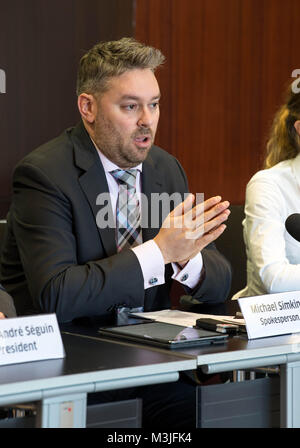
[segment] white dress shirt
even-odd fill
[[[300,154],[294,159],[281,162],[271,168],[260,171],[253,176],[247,186],[246,193],[244,229],[244,240],[246,245],[247,259],[247,287],[235,295],[233,298],[296,290],[300,290],[300,243],[288,234],[285,228],[285,220],[289,215],[300,212]]]
[[[137,257],[141,267],[143,275],[145,289],[165,283],[165,266],[162,254],[158,246],[153,239],[131,248]],[[176,263],[172,263],[173,271],[172,278],[178,281],[189,288],[193,289],[199,282],[203,265],[203,260],[200,252],[195,256],[181,269]],[[110,172],[120,168],[112,162],[99,150],[94,142],[93,142],[98,152],[105,171],[107,181],[110,195],[113,212],[115,217],[119,188],[118,183]],[[141,194],[141,183],[142,163],[134,168],[138,170],[136,180],[136,189],[137,195]]]

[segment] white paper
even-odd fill
[[[135,317],[136,316],[152,319],[156,321],[168,323],[190,327],[196,325],[196,320],[202,318],[212,318],[220,321],[221,322],[225,322],[237,324],[245,324],[244,319],[237,319],[233,316],[223,316],[219,315],[203,314],[190,312],[186,312],[178,310],[174,310],[168,309],[169,310],[164,310],[152,312],[134,313]]]

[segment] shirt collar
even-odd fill
[[[104,169],[106,173],[120,168],[106,157],[100,150],[97,146],[93,139],[91,138],[92,141],[98,153]],[[141,163],[135,167],[133,167],[141,172],[142,172],[142,163]]]

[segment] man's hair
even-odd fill
[[[299,154],[300,148],[300,138],[294,126],[295,122],[300,119],[300,93],[293,91],[293,82],[288,88],[285,102],[278,110],[274,118],[268,142],[267,143],[267,151],[264,164],[264,168],[270,168],[280,162],[286,160],[295,158]]]
[[[154,72],[157,67],[164,63],[165,58],[161,51],[152,47],[144,45],[132,38],[123,38],[117,41],[101,42],[90,49],[80,60],[77,78],[77,87],[76,92],[78,96],[84,92],[91,94],[100,93],[104,92],[107,87],[107,83],[110,78],[120,75],[129,70],[136,69],[150,69]]]

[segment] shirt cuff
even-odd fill
[[[165,266],[163,257],[161,252],[154,240],[150,240],[140,245],[132,248],[131,249],[137,257],[141,267],[144,279],[144,289],[147,289],[153,286],[157,286],[165,283]]]
[[[172,263],[173,271],[172,279],[176,280],[186,286],[192,289],[196,287],[200,280],[203,266],[203,259],[200,251],[196,256],[189,260],[182,270],[177,263]]]

